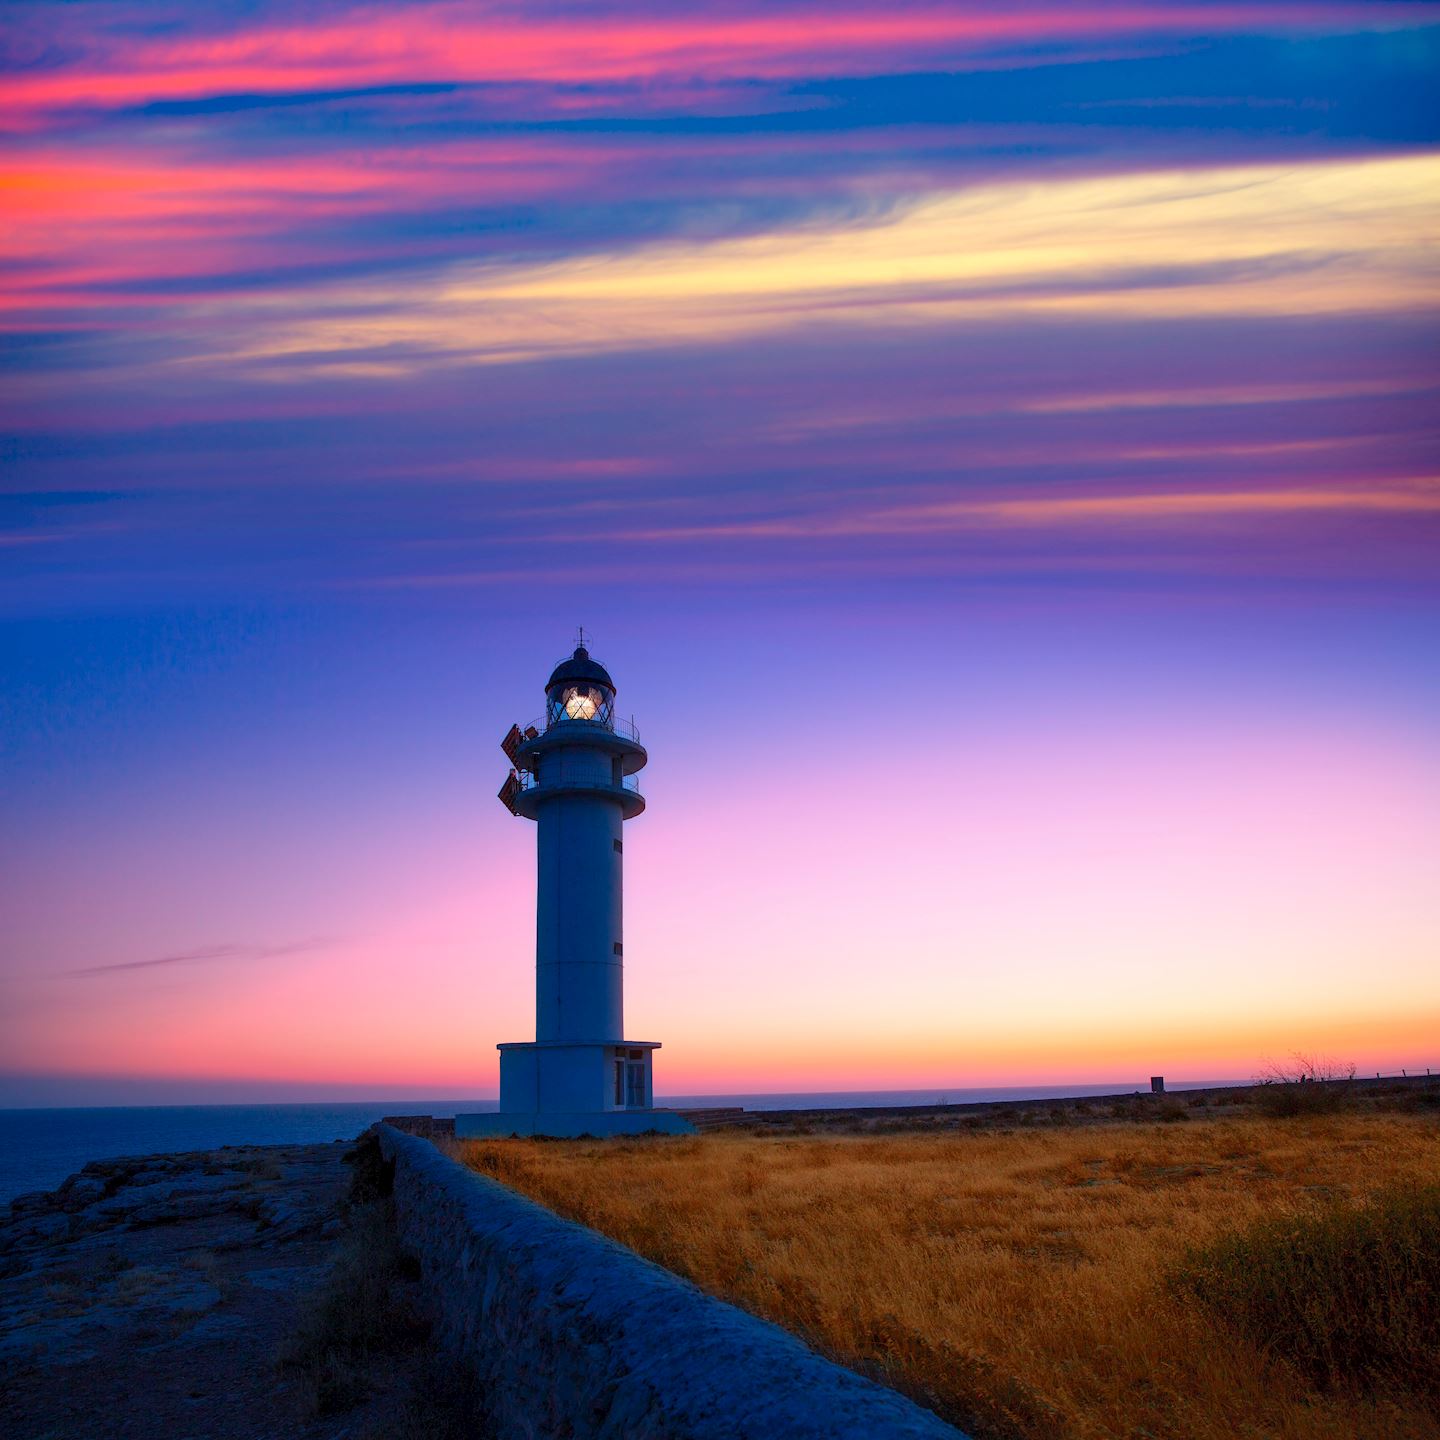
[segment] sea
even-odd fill
[[[426,1114],[438,1117],[496,1110],[495,1101],[394,1099],[365,1102],[242,1105],[142,1106],[98,1108],[37,1108],[0,1110],[0,1205],[19,1194],[53,1189],[92,1160],[245,1145],[312,1143],[351,1139],[386,1115]],[[1149,1088],[1149,1081],[1097,1085],[749,1094],[657,1097],[656,1104],[684,1108],[735,1106],[757,1111],[820,1108],[852,1108],[992,1102],[1123,1093]],[[1172,1089],[1195,1088],[1221,1082],[1194,1081],[1171,1085]]]

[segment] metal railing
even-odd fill
[[[608,722],[597,719],[573,719],[553,720],[545,713],[519,726],[523,734],[529,738],[531,730],[540,733],[571,726],[586,727],[608,731],[641,744],[640,734],[633,718],[612,717]]]
[[[557,781],[548,781],[542,786],[533,773],[525,769],[514,772],[519,791],[529,791],[537,789],[581,788],[610,792],[621,790],[638,796],[641,792],[638,775],[624,775],[618,786],[611,780],[597,778],[593,780],[577,779],[561,779]]]

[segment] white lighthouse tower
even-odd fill
[[[623,1039],[622,824],[645,810],[636,775],[649,758],[633,727],[615,720],[615,685],[606,669],[591,658],[582,642],[548,677],[545,716],[526,726],[513,725],[501,744],[513,767],[498,795],[508,810],[537,824],[536,1036],[533,1042],[500,1043],[500,1113],[457,1115],[457,1136],[512,1134],[562,1137],[660,1131],[689,1134],[694,1127],[677,1113],[653,1109],[652,1055],[660,1043]]]

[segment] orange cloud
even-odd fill
[[[0,258],[9,263],[0,309],[27,310],[42,305],[72,308],[97,303],[89,287],[122,286],[138,281],[219,274],[334,255],[321,242],[307,247],[300,226],[330,217],[392,214],[452,202],[458,187],[475,203],[510,204],[566,192],[583,178],[592,180],[616,153],[598,145],[527,139],[463,143],[434,148],[409,145],[325,155],[229,159],[222,165],[207,157],[71,147],[34,150],[0,168]],[[118,292],[104,299],[119,306],[154,303],[154,297]],[[167,293],[172,304],[187,297],[171,285]],[[347,253],[363,253],[364,242],[356,242]]]

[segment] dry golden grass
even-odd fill
[[[914,1136],[773,1138],[726,1132],[669,1142],[466,1141],[455,1148],[465,1162],[625,1244],[718,1295],[791,1329],[831,1356],[895,1385],[960,1425],[990,1436],[1211,1440],[1266,1436],[1282,1440],[1437,1440],[1440,1424],[1419,1400],[1323,1394],[1225,1329],[1166,1281],[1186,1249],[1259,1217],[1341,1198],[1360,1200],[1381,1185],[1440,1177],[1440,1126],[1429,1116],[1338,1115],[1306,1120],[1240,1119]]]

